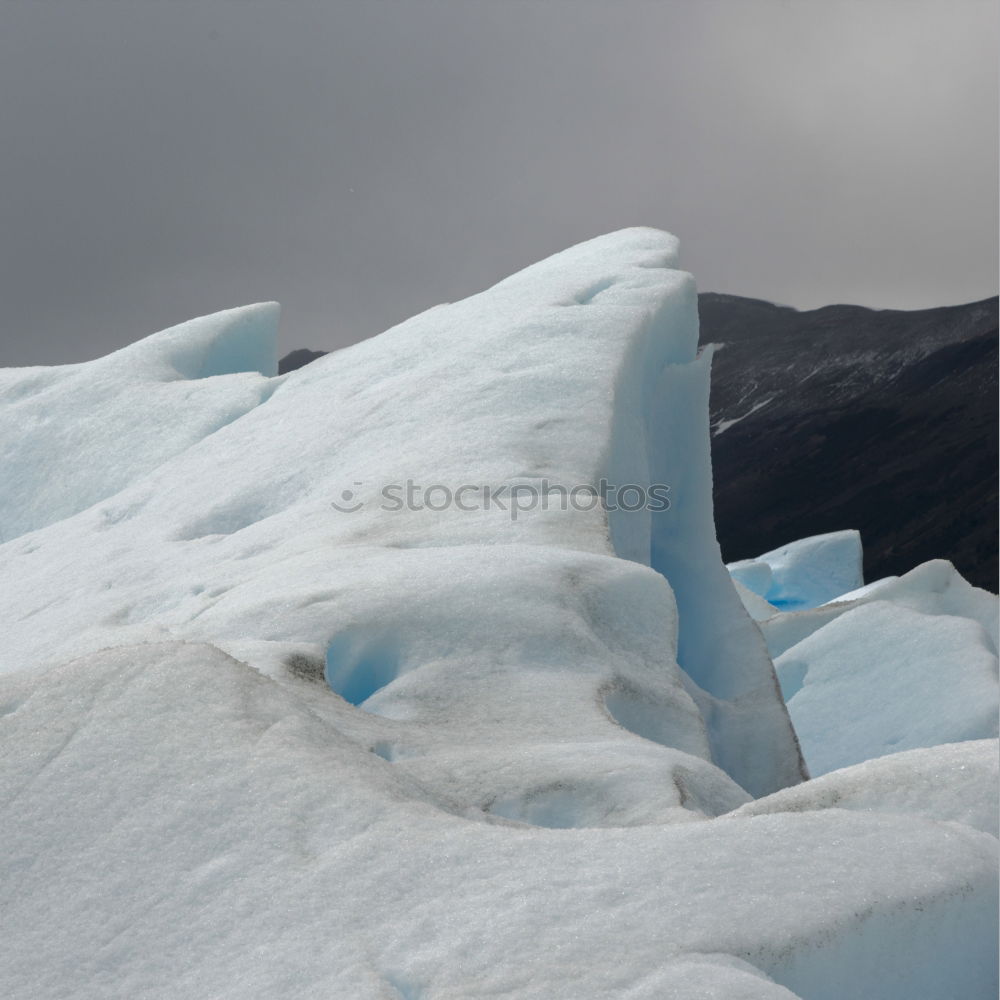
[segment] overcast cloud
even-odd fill
[[[0,365],[47,364],[89,359],[193,316],[252,301],[283,302],[283,349],[339,347],[377,332],[433,304],[463,297],[564,246],[627,225],[648,224],[675,232],[700,287],[809,307],[838,301],[909,309],[968,301],[997,292],[997,9],[992,0],[661,0],[533,0],[370,0],[347,3],[131,0],[6,0],[0,7]]]

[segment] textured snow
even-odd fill
[[[966,824],[996,836],[1000,833],[998,794],[1000,787],[997,739],[985,739],[911,750],[879,758],[829,773],[793,788],[783,790],[740,807],[732,815],[736,817],[834,808],[893,813]]]
[[[0,432],[11,478],[0,492],[0,746],[3,935],[0,992],[13,998],[451,998],[928,998],[995,996],[997,845],[985,788],[995,773],[982,743],[901,754],[809,782],[767,647],[808,659],[799,695],[810,695],[834,756],[847,747],[822,715],[871,696],[901,705],[852,736],[865,753],[885,752],[888,716],[930,740],[946,729],[908,687],[909,659],[883,656],[866,671],[860,654],[905,641],[915,616],[935,653],[916,663],[916,687],[941,696],[949,726],[976,730],[984,715],[991,601],[937,564],[811,611],[781,612],[759,597],[752,618],[720,557],[712,520],[708,412],[709,353],[697,354],[696,294],[671,236],[637,228],[568,249],[465,301],[435,308],[374,339],[277,378],[273,368],[276,307],[254,306],[189,322],[90,364],[0,372]],[[669,510],[559,509],[560,488],[601,483],[670,486]],[[815,598],[829,572],[845,587],[843,546],[809,546],[767,570]],[[381,490],[404,483],[472,490],[472,509],[382,509]],[[506,490],[506,501],[486,509],[481,487]],[[847,656],[847,692],[834,675]]]
[[[417,774],[368,750],[379,721],[312,685],[282,686],[205,644],[165,643],[110,649],[38,674],[1,678],[5,756],[0,827],[7,870],[0,887],[6,929],[1,967],[7,997],[76,997],[388,997],[395,990],[415,997],[659,997],[699,982],[704,996],[783,997],[837,997],[985,997],[994,982],[996,839],[961,824],[834,810],[599,829],[537,829],[479,812],[423,784]]]

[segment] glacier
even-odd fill
[[[728,565],[742,602],[764,634],[808,768],[813,777],[899,751],[997,737],[1000,706],[998,691],[997,597],[967,583],[948,561],[932,560],[903,575],[863,584],[860,579],[860,538],[857,532],[847,531],[798,540],[778,551]],[[830,598],[830,589],[837,583],[851,588]]]
[[[188,322],[88,364],[0,371],[0,439],[6,472],[0,494],[0,696],[4,935],[0,979],[7,997],[118,997],[586,998],[975,997],[996,993],[996,731],[995,599],[936,563],[866,587],[854,570],[855,536],[760,556],[746,572],[723,564],[713,528],[708,392],[711,350],[699,352],[695,281],[679,267],[677,239],[653,229],[626,229],[568,249],[460,302],[438,306],[372,339],[277,376],[277,305],[267,302]],[[668,490],[669,506],[598,503],[605,482],[644,498]],[[870,707],[857,732],[839,723],[859,703]],[[418,486],[423,503],[386,503]],[[947,713],[922,711],[949,696]]]
[[[728,564],[731,576],[775,607],[784,610],[792,610],[816,607],[863,586],[861,536],[856,530],[845,530],[800,539],[755,558]]]

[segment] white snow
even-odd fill
[[[771,396],[754,404],[747,412],[735,418],[720,420],[715,426],[712,431],[712,435],[716,436],[720,435],[730,428],[767,405],[775,397]],[[717,350],[725,345],[720,344],[713,345]]]
[[[2,969],[6,997],[208,996],[387,997],[389,986],[418,997],[660,997],[704,977],[706,996],[786,996],[755,969],[800,996],[985,997],[993,976],[996,839],[960,824],[838,810],[667,823],[656,820],[627,829],[530,827],[467,808],[459,789],[427,787],[418,773],[369,751],[364,735],[393,728],[314,686],[284,687],[205,644],[166,643],[112,649],[36,674],[1,679],[5,758],[0,827],[7,870],[0,886],[5,923]]]
[[[947,744],[896,753],[825,774],[813,780],[746,804],[732,813],[733,817],[836,808],[920,816],[924,818],[962,823],[996,836],[1000,830],[998,743],[994,738]]]
[[[854,736],[865,753],[886,752],[885,723],[898,717],[904,741],[982,735],[990,601],[934,567],[815,610],[748,614],[720,556],[712,522],[708,411],[709,352],[697,353],[696,294],[670,235],[635,228],[574,247],[462,302],[435,308],[372,340],[274,377],[275,307],[255,306],[184,324],[87,365],[0,372],[0,447],[11,474],[0,491],[0,619],[6,624],[0,656],[0,837],[3,841],[1,994],[17,999],[159,997],[469,1000],[476,997],[558,998],[935,998],[995,995],[997,841],[975,794],[993,774],[979,744],[924,759],[903,754],[801,785],[805,770],[764,638],[807,662],[801,691],[826,711],[891,692],[897,707]],[[767,564],[785,594],[816,595],[848,562],[840,545],[805,546]],[[604,482],[648,492],[669,485],[670,509],[559,508],[564,489]],[[384,509],[383,490],[421,487],[424,509]],[[925,659],[880,654],[910,635],[916,617]],[[844,756],[847,742],[826,721],[804,729]],[[923,712],[907,670],[941,704]],[[446,489],[472,502],[438,504]],[[507,499],[485,505],[486,486]]]

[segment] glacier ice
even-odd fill
[[[357,736],[371,718],[333,697],[311,700],[205,644],[169,641],[108,649],[33,675],[20,672],[0,679],[7,753],[0,777],[5,873],[0,889],[7,926],[0,969],[7,997],[65,996],[70,969],[74,998],[210,996],[385,997],[388,982],[426,997],[658,997],[702,980],[710,997],[853,996],[903,997],[986,996],[993,973],[996,838],[965,825],[900,814],[832,809],[674,822],[661,815],[637,826],[561,829],[483,813],[477,819],[423,780],[427,772],[386,761]],[[470,782],[455,745],[451,766]],[[552,764],[551,758],[530,756],[525,768]]]
[[[729,564],[728,569],[735,580],[779,609],[788,610],[816,607],[863,586],[861,534],[854,530],[843,530],[797,540],[754,558]]]
[[[0,369],[0,514],[0,543],[80,513],[123,490],[168,460],[265,401],[271,390],[276,369],[278,306],[271,303],[235,309],[173,327],[92,362],[47,368]]]
[[[900,577],[887,577],[843,594],[821,606],[783,614],[761,615],[761,628],[773,657],[777,657],[814,632],[857,606],[874,601],[884,601],[928,615],[948,615],[967,618],[980,624],[987,641],[995,652],[997,647],[999,603],[996,596],[969,584],[947,560],[932,560],[917,567]]]
[[[743,603],[764,633],[811,775],[818,775],[902,750],[997,736],[1000,707],[997,649],[997,597],[968,584],[950,563],[940,559],[925,563],[901,577],[893,577],[852,588],[817,606],[812,601],[835,581],[849,582],[849,575],[838,571],[837,549],[855,563],[850,533],[842,532],[842,545],[815,544],[838,540],[835,536],[820,536],[791,544],[781,551],[806,556],[791,562],[809,565],[809,583],[796,589],[784,584],[784,600],[777,599],[767,556],[728,565]],[[819,581],[822,564],[831,566],[830,585]]]
[[[869,601],[849,610],[780,655],[774,662],[812,776],[896,751],[996,736],[998,708],[997,657],[982,625],[962,616],[924,614],[888,601]]]
[[[87,365],[0,372],[1,447],[17,475],[0,494],[0,724],[5,754],[0,773],[4,996],[144,997],[581,998],[981,997],[995,991],[997,841],[989,814],[974,798],[992,774],[986,743],[897,754],[808,781],[771,659],[812,651],[816,674],[884,605],[971,649],[995,613],[989,600],[934,566],[809,610],[776,607],[732,579],[721,560],[712,522],[707,394],[710,353],[697,354],[696,296],[671,235],[635,228],[587,242],[537,264],[462,302],[436,307],[375,338],[278,377],[273,366],[276,306],[255,306],[193,321]],[[560,488],[602,483],[670,486],[669,510],[561,505]],[[799,548],[786,581],[817,596],[844,548]],[[384,508],[384,489],[412,483],[476,497],[470,506]],[[482,502],[484,487],[552,500],[521,511]],[[972,680],[959,683],[952,721],[972,719]],[[904,683],[900,663],[878,679]],[[855,670],[857,692],[876,682]]]

